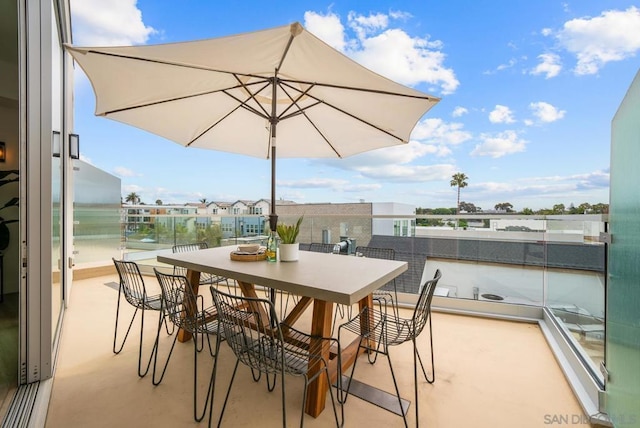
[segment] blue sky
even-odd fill
[[[232,2],[143,0],[71,0],[74,45],[83,46],[151,44],[210,38],[284,25],[297,20],[319,37],[362,64],[399,82],[443,99],[418,122],[408,145],[375,151],[340,160],[279,159],[277,169],[277,197],[302,202],[400,202],[422,207],[456,207],[456,189],[450,186],[451,175],[463,171],[469,178],[460,199],[490,211],[497,203],[510,202],[516,210],[550,208],[555,204],[608,203],[610,138],[611,120],[640,66],[640,9],[631,1],[614,0],[536,1],[440,1]],[[94,116],[95,98],[89,82],[78,68],[75,75],[75,131],[81,135],[81,158],[122,179],[122,195],[136,191],[144,202],[184,203],[206,198],[211,201],[270,198],[270,163],[266,160],[225,153],[187,148],[123,124]]]

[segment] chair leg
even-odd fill
[[[358,359],[357,357],[356,357],[352,366],[350,375],[349,376],[349,382],[347,386],[346,391],[342,388],[341,380],[339,384],[340,388],[339,387],[340,392],[338,400],[341,404],[345,404],[348,397],[351,384],[351,381],[353,378]],[[358,352],[360,348],[369,349],[369,346],[362,346],[362,343],[365,339],[364,335],[359,338]],[[340,337],[338,335],[338,341],[340,341]]]
[[[433,341],[432,326],[431,321],[431,317],[429,314],[429,329],[430,343],[431,365],[431,371],[432,375],[430,379],[425,369],[421,358],[418,349],[414,343],[414,350],[419,362],[426,381],[430,384],[433,384],[435,380],[435,369],[434,360]],[[415,338],[414,341],[415,343]]]
[[[219,355],[220,344],[221,340],[219,340],[219,336],[217,336],[216,345],[216,353],[215,351],[216,357],[213,366],[209,384],[208,403],[209,401],[209,419],[208,426],[211,427],[211,423],[213,412],[214,399],[215,387],[215,383],[217,372],[217,368],[218,360],[217,355]]]
[[[145,369],[142,372],[142,360],[144,337],[144,328],[145,310],[144,306],[141,310],[141,318],[140,337],[139,350],[138,373],[139,377],[144,377],[148,373],[151,366],[151,363],[156,353],[157,347],[157,343],[154,343],[154,346],[151,352]],[[162,321],[162,317],[160,313],[160,318]]]
[[[122,350],[127,339],[133,323],[137,315],[138,311],[138,306],[135,310],[131,320],[124,337],[119,347],[118,348],[117,341],[118,326],[119,316],[119,312],[121,300],[121,291],[119,291],[117,305],[114,334],[113,351],[114,354],[119,354]]]
[[[159,385],[163,379],[174,348],[177,340],[178,335],[176,334],[173,341],[166,360],[161,374],[159,379],[156,379],[157,367],[157,362],[159,351],[159,344],[160,332],[162,328],[162,324],[165,323],[165,327],[168,333],[168,328],[167,319],[168,315],[165,308],[164,299],[161,304],[160,316],[158,324],[156,338],[154,346],[155,352],[154,357],[154,361],[152,377],[152,384],[155,386]],[[172,324],[172,332],[175,330],[175,326],[176,325]]]
[[[402,407],[402,402],[394,371],[392,365],[391,358],[387,350],[386,354],[392,377],[398,400],[398,403],[403,417],[405,428],[408,428],[407,416],[404,411]],[[416,411],[417,409],[417,401],[416,404]],[[415,372],[415,365],[414,370]],[[414,356],[415,359],[415,353]]]
[[[414,336],[412,340],[414,351],[413,355],[414,365],[414,395],[416,428],[418,428],[419,424],[419,411],[418,390],[417,361],[418,358],[423,371],[424,373],[424,368],[421,361],[416,345],[416,341]]]
[[[383,312],[382,299],[384,299],[384,313],[386,317],[387,311],[387,302],[386,298],[382,297],[378,299],[377,300],[379,305],[379,309],[381,313]],[[372,353],[368,351],[367,356],[368,360],[370,364],[374,364],[376,363],[379,352],[373,352],[373,360],[372,357]]]
[[[229,385],[229,386],[221,411],[217,426],[220,427],[221,423],[228,400],[235,377],[240,360],[236,358],[236,362]],[[209,421],[209,428],[211,425],[211,418]]]
[[[175,335],[160,377],[158,379],[156,378],[157,368],[157,359],[159,352],[159,333],[156,339],[156,349],[154,361],[153,376],[152,382],[154,386],[159,385],[162,381],[164,377],[166,371],[174,348],[177,340],[178,334]],[[160,324],[158,331],[162,328]]]
[[[206,396],[204,400],[204,406],[201,412],[198,412],[198,400],[197,396],[198,384],[198,351],[196,342],[194,340],[194,371],[193,394],[194,406],[193,404],[194,416],[194,420],[197,422],[201,422],[205,415],[209,403],[213,401],[210,397],[214,393],[213,389],[215,380],[215,376],[213,374],[210,380]],[[214,363],[214,368],[215,368],[217,360],[217,352],[220,346],[216,343],[216,355]],[[212,353],[209,336],[207,333],[207,339],[209,343],[210,353]],[[199,333],[202,334],[206,334],[206,333]],[[218,341],[217,335],[216,340]],[[215,372],[215,369],[212,371]]]

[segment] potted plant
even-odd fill
[[[279,248],[280,258],[281,261],[297,261],[299,258],[299,243],[296,241],[300,230],[300,226],[304,218],[301,216],[294,225],[289,225],[281,223],[277,224],[276,229],[278,235],[281,241]]]

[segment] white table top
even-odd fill
[[[286,291],[300,295],[347,305],[354,304],[408,269],[408,262],[302,251],[298,262],[236,261],[230,259],[230,252],[235,250],[235,246],[229,246],[175,254],[156,256],[159,262],[180,266],[195,271],[211,273],[245,282]]]

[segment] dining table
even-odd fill
[[[357,303],[359,310],[373,306],[372,293],[407,270],[407,262],[345,255],[299,251],[299,260],[290,262],[258,260],[254,261],[232,260],[230,254],[236,250],[236,246],[226,246],[176,254],[157,255],[158,262],[186,268],[186,275],[196,294],[198,291],[201,273],[209,273],[235,280],[244,296],[257,298],[256,287],[283,291],[300,297],[296,305],[281,321],[292,326],[299,322],[303,313],[312,305],[311,324],[306,329],[312,337],[331,337],[335,304],[350,306]],[[341,346],[340,358],[336,358],[336,350],[323,347],[324,357],[328,362],[331,382],[335,381],[339,373],[338,360],[344,372],[364,350],[358,347],[358,337],[346,346]],[[305,412],[316,418],[323,411],[329,386],[325,377],[319,375],[308,387]],[[178,341],[189,341],[190,335],[185,331],[178,331]],[[309,370],[320,370],[316,365],[312,365]]]

